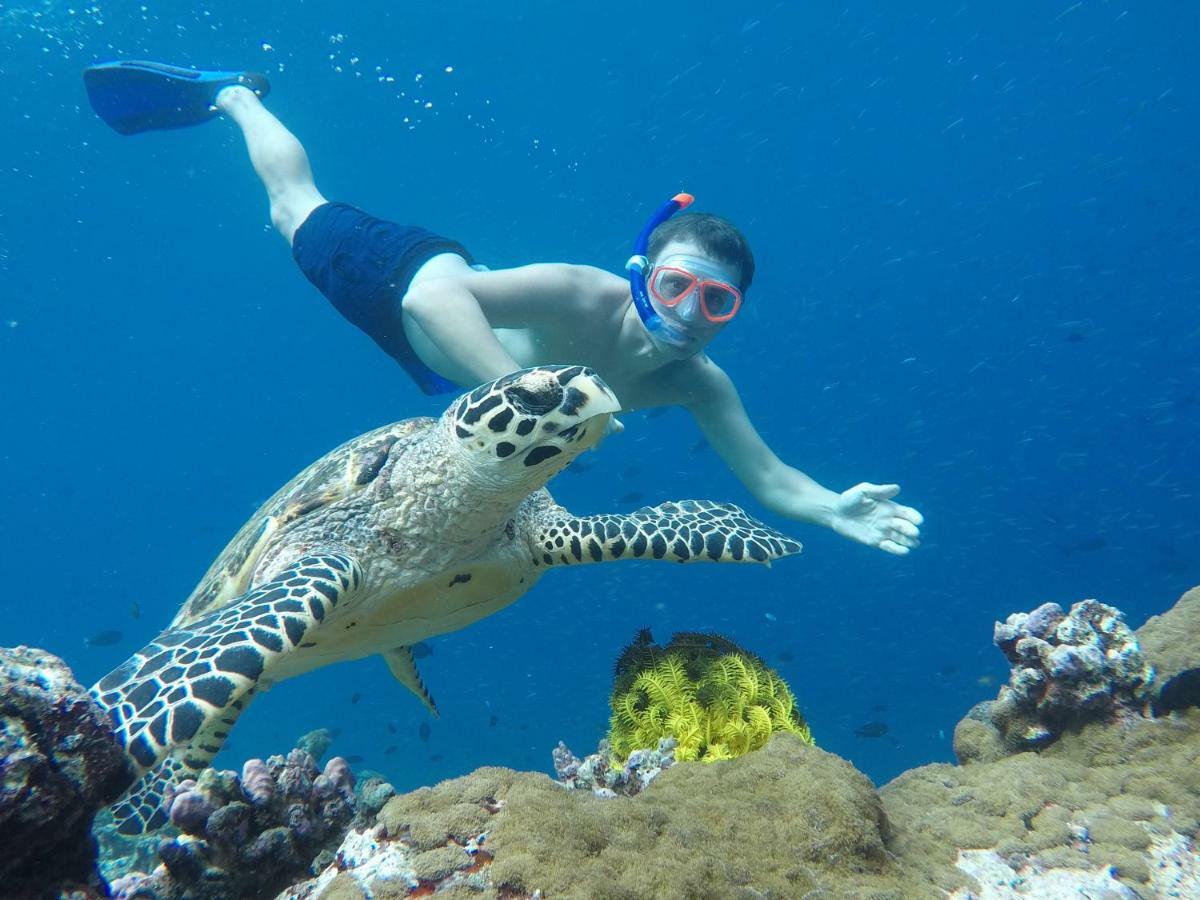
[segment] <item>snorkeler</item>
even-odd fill
[[[241,128],[252,164],[268,193],[272,224],[289,243],[301,271],[342,313],[402,365],[424,392],[431,394],[485,382],[524,367],[563,362],[586,364],[600,373],[628,410],[680,405],[691,413],[710,444],[760,504],[783,517],[825,525],[847,538],[896,554],[906,554],[919,543],[920,512],[894,502],[900,486],[860,483],[838,494],[780,460],[754,429],[731,378],[704,352],[708,344],[737,316],[754,273],[754,259],[744,236],[729,221],[707,214],[674,215],[692,202],[682,193],[662,206],[638,236],[625,278],[592,266],[552,263],[481,272],[463,245],[418,227],[381,220],[347,204],[328,201],[317,189],[303,145],[260,101],[270,88],[264,75],[238,72],[208,72],[143,61],[120,61],[89,68],[83,75],[94,111],[122,135],[197,124],[223,114]]]

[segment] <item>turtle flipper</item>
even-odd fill
[[[611,561],[622,559],[654,559],[678,562],[739,562],[769,564],[772,560],[799,553],[801,544],[753,518],[736,505],[699,500],[684,500],[642,508],[630,514],[606,514],[584,517],[569,517],[560,509],[548,511],[534,536],[533,546],[537,564],[549,566]]]
[[[134,835],[149,833],[165,825],[169,817],[169,806],[166,801],[169,790],[186,779],[195,779],[209,765],[228,735],[229,731],[252,700],[255,692],[251,689],[209,724],[200,730],[190,744],[173,748],[170,754],[156,767],[146,772],[111,809],[118,831],[123,834]]]
[[[140,774],[154,768],[178,748],[189,748],[201,734],[210,740],[212,758],[227,732],[218,725],[286,653],[297,652],[335,607],[352,597],[364,581],[362,571],[355,559],[339,554],[306,556],[280,572],[276,578],[244,594],[227,607],[184,626],[167,630],[90,689],[97,701],[109,711],[116,734]]]

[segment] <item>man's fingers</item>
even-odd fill
[[[897,517],[893,519],[890,524],[892,529],[899,534],[914,540],[918,538],[920,533],[919,528],[909,520]]]
[[[913,508],[896,504],[894,514],[906,520],[916,526],[922,525],[924,520],[922,514],[917,510]]]
[[[894,555],[905,555],[909,553],[909,548],[891,540],[885,539],[878,545],[880,549],[885,551]]]
[[[856,487],[861,489],[864,495],[869,498],[877,501],[888,500],[897,495],[900,490],[899,484],[877,485],[869,483],[864,483]]]

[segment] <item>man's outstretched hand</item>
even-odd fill
[[[899,493],[900,485],[879,485],[863,482],[841,493],[834,507],[831,525],[834,531],[848,538],[896,555],[904,555],[919,545],[920,527],[924,518],[916,509],[898,504],[891,499]]]

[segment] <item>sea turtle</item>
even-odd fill
[[[263,504],[221,553],[165,631],[91,688],[108,713],[139,779],[113,810],[122,833],[151,831],[165,822],[164,794],[171,784],[205,769],[258,689],[333,662],[381,653],[394,675],[436,713],[409,648],[420,640],[462,628],[512,603],[553,566],[626,559],[765,563],[800,551],[800,544],[749,517],[737,506],[701,501],[666,503],[624,515],[573,516],[554,502],[543,485],[604,435],[618,402],[602,379],[582,365],[524,369],[477,388],[457,399],[439,419],[411,418],[356,437],[309,466]]]

